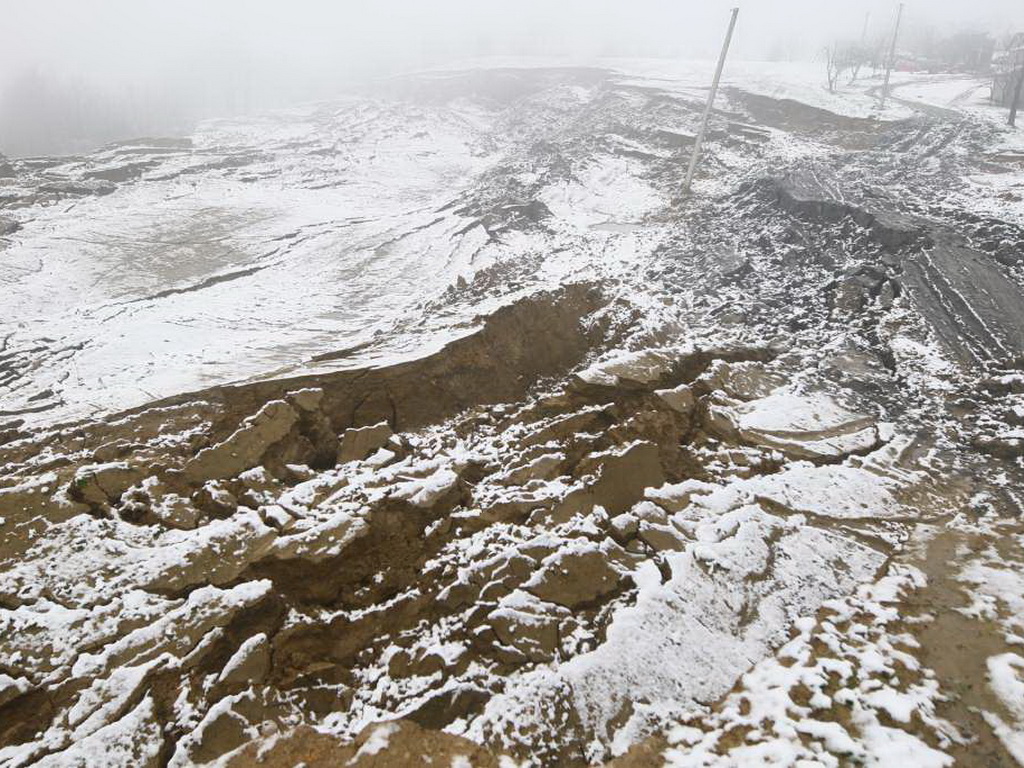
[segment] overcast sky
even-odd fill
[[[433,60],[448,54],[461,57],[488,48],[510,52],[535,45],[539,40],[566,55],[592,55],[614,46],[664,49],[666,45],[691,48],[694,55],[710,52],[727,9],[737,3],[727,0],[59,0],[0,0],[5,31],[0,49],[0,65],[8,72],[30,62],[83,73],[130,79],[183,66],[192,57],[288,57],[282,64],[343,64],[355,69]],[[859,37],[865,13],[871,11],[874,27],[889,24],[897,3],[872,0],[744,0],[737,41],[739,54],[753,59],[765,55],[773,39],[795,33],[812,40],[843,33]],[[1023,0],[907,0],[907,21],[926,21],[944,26],[961,25],[994,31],[1024,24]]]
[[[25,129],[28,96],[46,83],[60,82],[101,111],[106,99],[134,105],[136,121],[143,112],[158,125],[176,115],[186,118],[330,95],[353,80],[483,55],[549,55],[585,61],[601,55],[707,58],[716,54],[729,8],[738,3],[728,0],[183,0],[0,0],[4,31],[0,52],[0,152],[12,142],[11,121]],[[734,56],[750,59],[814,55],[830,38],[859,38],[868,13],[871,36],[880,36],[892,23],[896,2],[871,0],[742,0]],[[1024,27],[1024,0],[907,0],[908,26],[929,26],[943,32],[962,27],[999,33]]]

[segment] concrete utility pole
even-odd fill
[[[707,125],[714,103],[738,16],[739,8],[733,8],[727,32],[707,102],[698,133],[696,137],[687,174],[684,184],[684,192],[689,193],[703,143],[706,133]]]
[[[895,53],[904,6],[901,2],[898,9],[895,27],[893,34],[889,53],[886,65],[886,74],[881,96],[881,102],[880,109],[884,110],[887,96],[888,98],[891,72],[895,64]]]
[[[1022,90],[1022,86],[1024,86],[1024,58],[1022,58],[1022,65],[1017,75],[1013,98],[1012,98],[1008,122],[1011,127],[1016,127],[1016,120],[1019,107],[1021,102]],[[1024,52],[1021,56],[1024,57]]]

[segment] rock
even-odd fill
[[[1003,396],[1010,394],[1024,394],[1024,373],[1015,370],[1014,372],[1001,375],[984,378],[979,382],[979,386],[984,390],[996,395]]]
[[[729,362],[717,359],[694,384],[703,393],[718,391],[724,392],[730,398],[746,401],[766,397],[786,383],[785,378],[767,370],[764,364],[756,361]]]
[[[652,443],[638,441],[621,450],[591,457],[597,478],[593,483],[571,492],[550,512],[542,511],[541,515],[556,523],[564,522],[581,513],[588,513],[596,506],[601,506],[610,514],[615,515],[626,511],[643,498],[646,489],[664,484],[664,475],[661,467],[658,447]]]
[[[633,508],[631,513],[639,520],[644,522],[663,526],[668,524],[668,516],[665,509],[650,501],[645,500],[639,503]]]
[[[614,517],[610,521],[611,533],[613,537],[619,544],[624,545],[631,540],[635,538],[639,529],[639,520],[635,515],[628,513],[624,513]]]
[[[880,306],[885,309],[891,308],[898,295],[899,295],[897,285],[893,280],[886,280],[877,294],[877,300]]]
[[[299,414],[298,433],[293,439],[283,441],[271,448],[265,458],[268,466],[273,468],[276,476],[286,478],[289,474],[288,466],[303,464],[315,469],[327,469],[335,466],[339,443],[338,437],[329,418],[321,409],[324,393],[321,388],[309,388],[288,393],[285,399]]]
[[[848,388],[866,395],[875,396],[891,384],[891,375],[881,358],[871,350],[858,348],[853,344],[846,344],[827,359],[824,369],[828,376]]]
[[[274,542],[271,551],[276,560],[300,559],[307,564],[315,564],[335,557],[354,541],[368,534],[370,526],[363,520],[352,516],[345,512],[339,512],[322,523],[298,532],[289,531],[287,535],[282,536]]]
[[[127,521],[145,524],[154,524],[176,529],[187,530],[196,528],[203,517],[201,511],[192,504],[191,500],[172,492],[155,477],[148,477],[142,483],[126,490],[121,498],[120,516]]]
[[[686,540],[675,529],[668,525],[661,525],[645,522],[640,524],[638,537],[645,543],[657,552],[668,551],[684,551],[687,545]]]
[[[29,680],[21,677],[13,678],[6,674],[0,672],[0,707],[7,703],[21,696],[30,690],[32,686]]]
[[[320,410],[320,406],[322,402],[324,394],[323,390],[318,388],[308,388],[291,392],[286,395],[286,400],[298,410],[312,413]]]
[[[418,676],[427,677],[444,672],[445,665],[444,661],[437,653],[429,653],[414,657],[406,650],[400,649],[390,659],[388,665],[388,673],[392,678],[400,679]]]
[[[524,589],[542,600],[572,609],[589,604],[620,589],[625,576],[610,562],[608,555],[596,545],[588,542],[574,549],[561,550],[545,558],[539,571],[524,585]]]
[[[527,659],[536,663],[551,661],[555,657],[559,638],[558,625],[560,620],[567,617],[568,613],[563,609],[546,606],[538,602],[536,597],[516,589],[501,600],[496,608],[488,614],[487,621],[494,631],[500,643],[520,653]]]
[[[202,450],[184,466],[186,475],[194,484],[208,480],[228,478],[259,465],[268,448],[287,436],[298,421],[298,413],[284,400],[275,400],[267,403],[254,415],[245,420],[238,430],[221,443]]]
[[[93,462],[102,463],[107,463],[116,461],[124,457],[129,454],[134,446],[132,442],[126,439],[119,439],[102,445],[95,449],[92,455]]]
[[[577,379],[585,384],[606,387],[624,387],[627,383],[642,384],[656,383],[674,368],[674,358],[670,354],[654,350],[645,350],[638,352],[621,352],[607,360],[595,364],[577,374]]]
[[[69,495],[73,500],[82,502],[94,507],[102,507],[120,499],[123,493],[142,478],[141,469],[130,467],[126,462],[111,462],[104,464],[85,465],[77,470],[68,490]]]
[[[334,736],[323,733],[308,726],[301,726],[283,734],[274,734],[265,739],[255,740],[226,762],[227,768],[244,768],[255,765],[265,768],[290,768],[301,765],[311,768],[336,768],[341,765],[356,768],[406,768],[419,765],[454,766],[471,766],[475,768],[498,768],[500,759],[485,748],[466,739],[437,730],[428,730],[407,719],[383,723],[374,723],[363,729],[351,743],[346,743]]]
[[[459,480],[458,474],[450,469],[443,467],[427,477],[410,480],[397,484],[391,494],[392,498],[403,500],[416,507],[428,509],[449,496],[453,490],[457,488]]]
[[[780,451],[789,458],[811,460],[835,460],[851,454],[869,451],[882,441],[874,418],[846,410],[822,393],[798,394],[776,390],[772,395],[745,403],[735,404],[716,403],[709,406],[705,426],[712,433],[724,440]]]
[[[232,492],[225,488],[217,481],[209,481],[193,494],[192,500],[196,507],[213,517],[226,518],[233,514],[238,509],[238,500]]]
[[[44,192],[65,196],[104,196],[113,193],[116,189],[116,185],[110,181],[99,179],[89,179],[78,181],[56,181],[42,184],[39,189]]]
[[[974,437],[971,441],[974,446],[992,455],[1011,460],[1024,456],[1024,432],[1017,430],[1021,434],[979,435]]]
[[[725,245],[720,245],[713,250],[710,261],[713,269],[721,274],[725,279],[736,280],[752,272],[752,265],[749,258],[732,247]]]
[[[673,410],[685,415],[690,415],[693,411],[696,405],[696,399],[692,389],[687,384],[682,384],[673,389],[661,389],[655,390],[655,394]]]
[[[593,432],[605,429],[611,422],[604,408],[571,413],[548,422],[528,434],[520,441],[524,447],[540,446],[552,441],[560,441],[572,438],[581,432]]]
[[[718,486],[711,483],[690,479],[679,483],[666,485],[655,488],[648,488],[646,496],[660,508],[672,513],[681,511],[687,508],[694,496],[712,493]]]
[[[508,470],[503,476],[498,479],[499,483],[512,486],[524,485],[533,480],[548,480],[558,476],[559,470],[565,459],[565,455],[561,453],[551,453],[542,455],[522,465]]]
[[[278,530],[286,531],[294,521],[294,517],[290,514],[282,507],[276,504],[261,506],[258,512],[262,521],[269,526]]]
[[[244,641],[225,664],[217,680],[217,684],[221,686],[243,688],[252,683],[260,683],[265,679],[270,670],[271,660],[269,642],[266,633],[259,633]]]
[[[253,724],[234,708],[229,701],[225,701],[229,706],[220,706],[210,711],[191,735],[193,738],[178,743],[172,764],[181,765],[193,765],[209,763],[249,742],[252,738],[251,731]]]
[[[385,467],[396,461],[397,457],[396,453],[386,448],[381,448],[364,460],[367,466],[377,469]]]
[[[12,234],[20,229],[20,225],[19,222],[12,218],[5,216],[0,216],[0,237]]]
[[[159,164],[155,161],[141,161],[100,168],[84,173],[83,178],[89,180],[95,179],[118,183],[122,183],[139,178],[144,172],[153,168]]]
[[[835,307],[848,314],[856,314],[863,310],[874,297],[878,296],[886,280],[885,273],[871,266],[862,266],[846,275],[839,283],[835,290],[833,299]]]
[[[365,427],[348,429],[343,433],[337,455],[337,463],[342,464],[352,461],[365,459],[387,445],[394,434],[388,422],[381,422],[374,425]]]

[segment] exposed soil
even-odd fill
[[[1022,726],[992,677],[992,662],[1014,652],[1024,554],[1018,495],[1024,451],[1024,318],[1019,227],[948,203],[941,185],[965,185],[989,129],[948,109],[889,124],[733,90],[717,117],[701,185],[720,175],[725,193],[677,199],[689,134],[662,126],[691,125],[700,104],[596,69],[438,74],[394,81],[393,104],[344,125],[352,145],[377,141],[373,124],[443,126],[454,98],[487,114],[492,133],[473,136],[475,153],[505,152],[444,200],[368,237],[377,258],[427,242],[427,258],[478,258],[483,266],[424,297],[392,331],[396,338],[421,324],[448,342],[392,359],[384,337],[326,345],[280,372],[164,398],[108,416],[39,428],[28,409],[59,409],[67,377],[24,400],[0,432],[0,765],[231,765],[500,765],[503,756],[534,765],[754,764],[763,759],[882,764],[896,742],[913,763],[1012,766],[1005,735]],[[99,197],[155,181],[192,148],[146,141],[59,166],[17,162],[17,209]],[[243,288],[316,240],[315,226],[278,235],[265,263],[209,274],[197,256],[198,279],[124,302],[144,306]],[[211,156],[179,173],[242,183],[275,177],[273,158],[348,158],[341,144],[298,143]],[[0,342],[0,387],[23,394],[84,351],[52,337],[25,345],[14,333]],[[302,183],[340,183],[320,168]],[[355,282],[372,260],[343,274]]]

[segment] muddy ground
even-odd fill
[[[989,151],[996,128],[968,113],[924,108],[905,121],[850,118],[734,89],[717,114],[698,196],[677,195],[700,98],[596,69],[466,72],[397,82],[389,110],[486,110],[494,132],[476,140],[499,156],[428,216],[452,242],[476,230],[481,266],[422,299],[395,336],[421,324],[450,331],[398,363],[385,356],[387,337],[319,347],[279,372],[162,398],[119,413],[50,425],[31,421],[31,414],[60,408],[62,340],[4,341],[0,384],[24,399],[0,428],[0,765],[408,765],[420,759],[470,765],[644,765],[817,764],[1013,765],[1024,731],[1020,645],[1024,630],[1024,484],[1024,231],[971,206],[971,175],[1010,172]],[[44,207],[148,184],[180,146],[112,159],[111,152],[73,164],[15,161],[4,207],[36,212],[0,241],[0,260],[26,246]],[[202,172],[274,176],[275,162],[314,151],[305,143]],[[211,282],[200,274],[185,293],[191,301],[251,274]]]

